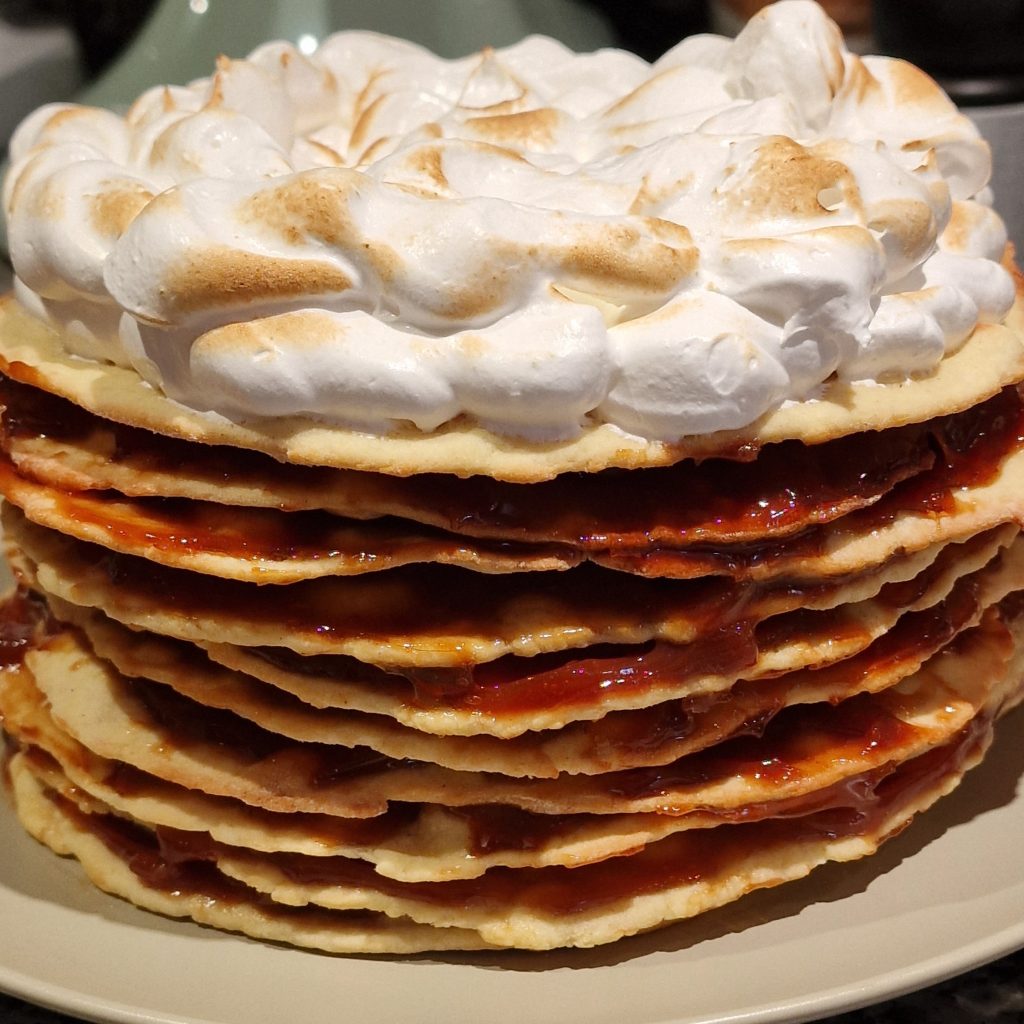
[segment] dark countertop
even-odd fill
[[[966,1024],[1019,1024],[1024,1018],[1024,949],[984,967],[924,990],[868,1008],[839,1015],[828,1019],[828,1024]],[[78,1019],[41,1009],[7,996],[0,995],[0,1023],[5,1024],[78,1024]]]

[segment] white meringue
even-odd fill
[[[20,301],[61,328],[72,354],[129,365],[181,403],[237,418],[304,415],[375,433],[408,423],[428,432],[462,414],[496,432],[535,438],[564,438],[597,421],[655,440],[741,427],[782,402],[807,398],[829,375],[877,380],[930,371],[980,323],[1002,320],[1014,298],[1013,281],[1000,265],[1006,230],[988,204],[989,149],[928,76],[900,61],[849,55],[834,24],[810,0],[785,0],[757,15],[735,41],[707,35],[687,39],[652,65],[619,50],[577,55],[544,37],[448,62],[413,44],[366,32],[339,32],[308,58],[286,43],[268,43],[244,60],[222,59],[211,79],[146,92],[124,116],[64,104],[42,108],[18,128],[3,196]]]

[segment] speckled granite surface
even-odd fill
[[[1024,950],[994,963],[935,986],[879,1005],[829,1018],[827,1024],[1021,1024],[1024,1020]],[[50,1012],[0,994],[0,1024],[79,1024],[78,1018]]]

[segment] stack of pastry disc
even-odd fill
[[[298,420],[238,425],[176,406],[127,370],[63,356],[59,338],[9,303],[1,318],[4,532],[20,589],[6,604],[0,711],[15,752],[9,765],[18,812],[28,830],[56,851],[76,856],[97,885],[152,910],[258,936],[332,951],[391,952],[450,948],[591,946],[691,916],[832,862],[866,856],[952,787],[984,754],[999,715],[1017,700],[1024,657],[1024,541],[1024,404],[1016,386],[1024,376],[1018,312],[1006,326],[983,326],[929,377],[891,385],[830,385],[816,401],[790,404],[737,433],[631,446],[601,427],[559,444],[516,443],[456,421],[434,434],[370,438]]]

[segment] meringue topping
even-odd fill
[[[619,50],[577,55],[541,36],[457,60],[444,60],[410,43],[366,32],[339,32],[308,58],[286,43],[268,43],[243,60],[222,59],[211,79],[147,91],[124,116],[68,104],[43,107],[17,129],[3,199],[19,298],[32,312],[61,328],[70,353],[129,366],[178,402],[238,419],[303,415],[378,434],[408,423],[428,432],[461,414],[498,433],[539,439],[568,437],[600,421],[655,441],[744,426],[783,402],[808,399],[828,376],[871,381],[929,372],[982,322],[1000,322],[1014,301],[1013,281],[1000,265],[1006,231],[988,204],[989,150],[976,131],[928,77],[903,61],[849,54],[835,25],[809,0],[786,0],[757,15],[734,41],[708,35],[688,38],[652,65]]]

